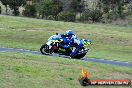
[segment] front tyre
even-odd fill
[[[41,46],[40,51],[42,54],[47,55],[51,54],[51,50],[50,50],[48,45],[46,44],[45,44]]]
[[[79,59],[83,58],[86,54],[86,53],[78,55],[77,55],[73,58]]]
[[[88,50],[83,47],[77,52],[76,53],[74,57],[71,58],[81,59],[82,58],[87,54]]]

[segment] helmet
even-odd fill
[[[67,29],[66,34],[70,36],[74,34],[73,33],[72,30],[68,30]]]
[[[91,40],[87,40],[83,39],[83,45],[86,46],[90,45],[91,44]]]

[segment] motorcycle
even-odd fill
[[[70,56],[70,55],[72,51],[77,45],[78,44],[73,44],[69,49],[65,49],[61,46],[59,45],[62,45],[64,41],[65,40],[62,39],[58,40],[54,40],[51,44],[51,45],[52,46],[50,50],[49,47],[47,44],[43,44],[40,49],[40,52],[45,55],[49,55],[54,53],[57,54],[69,56],[72,58],[74,58],[78,59],[82,58],[86,55],[89,50],[90,49],[84,48],[84,47],[83,43],[82,45],[77,51],[74,56]],[[87,47],[89,45],[88,43]],[[80,41],[82,41],[81,39]]]

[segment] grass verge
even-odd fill
[[[0,84],[1,88],[81,88],[81,87],[78,81],[78,78],[81,74],[81,68],[84,67],[86,72],[87,71],[88,71],[90,80],[91,79],[128,79],[128,78],[132,80],[132,68],[114,66],[110,65],[100,64],[89,62],[79,61],[71,59],[66,59],[59,57],[54,57],[44,56],[25,54],[12,53],[14,52],[11,53],[0,53]],[[91,86],[87,88],[129,88],[131,87],[121,86],[109,86],[111,87],[103,86]]]

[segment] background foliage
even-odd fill
[[[104,22],[102,23],[112,22],[113,20],[124,19],[127,17],[132,15],[132,0],[0,0],[5,7],[6,9],[6,15],[7,13],[8,6],[13,10],[13,14],[16,16],[20,15],[19,14],[19,7],[21,7],[21,6],[25,9],[23,12],[23,16],[40,18],[50,20],[55,20],[68,21],[77,22],[75,21],[87,22],[85,21],[93,23],[96,22]],[[91,4],[91,8],[90,6]]]

